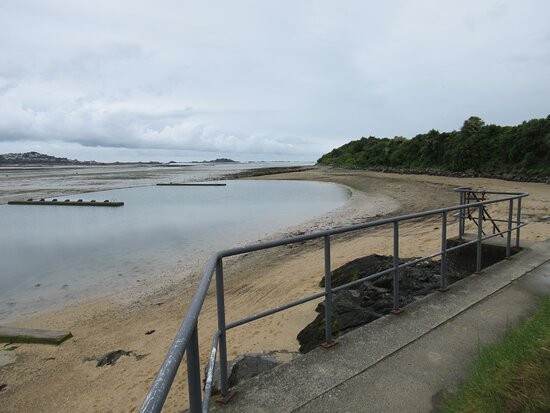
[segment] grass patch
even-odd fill
[[[541,300],[535,313],[522,325],[512,329],[501,342],[481,349],[473,365],[470,369],[466,383],[459,389],[458,393],[444,404],[443,411],[448,413],[467,412],[550,412],[550,296]]]

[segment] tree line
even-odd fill
[[[475,115],[466,120],[459,131],[441,132],[433,129],[426,133],[417,135],[410,139],[399,136],[392,138],[378,138],[371,136],[352,141],[324,155],[318,160],[319,164],[353,168],[388,167],[410,169],[430,169],[453,172],[482,173],[517,173],[527,175],[550,176],[550,117],[527,121],[515,126],[486,125],[482,119]]]

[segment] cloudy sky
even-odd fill
[[[225,156],[240,160],[315,160],[323,153],[350,140],[365,136],[411,136],[432,129],[457,130],[469,115],[480,115],[487,123],[510,124],[550,115],[550,4],[547,0],[497,1],[295,1],[178,1],[158,0],[31,1],[1,1],[0,7],[0,153],[33,150],[77,159],[114,160],[199,160]]]

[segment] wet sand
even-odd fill
[[[175,284],[122,300],[114,298],[94,299],[12,323],[19,326],[70,330],[75,337],[57,347],[38,345],[20,345],[9,354],[15,357],[15,362],[0,368],[0,382],[8,385],[0,394],[0,404],[5,412],[54,411],[89,412],[132,412],[138,409],[172,341],[194,292],[194,285],[179,285]],[[320,168],[310,171],[261,177],[260,179],[295,179],[334,182],[348,186],[354,194],[347,205],[323,218],[289,229],[290,234],[372,219],[377,216],[401,214],[457,204],[458,196],[451,189],[457,186],[470,186],[498,190],[530,192],[531,196],[523,201],[523,217],[531,223],[522,230],[522,239],[541,240],[550,236],[550,223],[541,218],[550,214],[550,185],[512,182],[478,178],[455,178],[348,171]],[[225,264],[227,322],[288,302],[320,290],[318,284],[323,272],[323,252],[319,242],[308,243],[278,248],[227,260]],[[314,309],[318,302],[312,302],[238,328],[228,333],[229,356],[267,350],[284,350],[295,351],[298,347],[296,334],[315,317]],[[355,258],[374,253],[391,254],[392,243],[389,229],[384,228],[335,237],[332,246],[332,267],[337,267]],[[434,218],[402,224],[400,253],[403,257],[424,255],[438,250],[440,242],[440,221]],[[212,335],[216,328],[215,292],[213,287],[206,298],[199,322],[199,334],[202,366],[207,362]],[[166,412],[180,411],[186,403],[186,370],[182,364],[166,405]],[[97,367],[95,362],[85,360],[118,349],[131,350],[146,357],[140,360],[133,357],[121,357],[115,366]],[[450,218],[448,235],[457,234],[456,220]],[[507,211],[498,207],[492,213],[501,217]]]
[[[186,182],[216,179],[228,174],[232,174],[247,170],[272,166],[295,165],[300,164],[283,162],[277,163],[217,163],[173,164],[124,164],[51,166],[0,166],[0,205],[12,200],[24,200],[30,198],[38,199],[49,197],[68,196],[72,194],[78,194],[124,188],[154,185],[159,182]]]

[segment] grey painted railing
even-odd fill
[[[520,228],[527,224],[521,222],[521,200],[527,193],[484,191],[467,188],[455,188],[460,197],[460,205],[378,220],[365,223],[325,230],[288,238],[224,250],[214,253],[208,262],[195,294],[182,323],[163,363],[140,409],[141,413],[152,413],[161,411],[184,355],[187,354],[187,367],[190,413],[208,412],[211,397],[213,376],[217,353],[219,355],[220,369],[220,384],[222,399],[227,401],[231,396],[228,385],[226,332],[230,329],[325,296],[325,348],[333,345],[331,311],[333,293],[376,278],[388,273],[393,273],[393,314],[403,311],[399,306],[399,269],[441,256],[440,291],[446,291],[446,258],[448,252],[477,243],[476,260],[476,271],[481,271],[482,241],[506,234],[506,257],[511,255],[511,237],[514,230],[516,235],[515,246],[520,246]],[[324,239],[325,279],[325,290],[275,308],[226,324],[225,316],[223,264],[223,258],[276,247],[320,238]],[[393,225],[393,267],[334,288],[331,283],[330,242],[331,236],[384,225]],[[438,215],[441,217],[441,250],[430,255],[399,264],[399,223],[406,221]],[[202,393],[197,321],[214,273],[216,274],[216,288],[218,323],[218,330],[214,334],[211,353],[207,369],[204,398]],[[458,238],[464,237],[465,221],[471,210],[477,210],[477,239],[452,247],[447,249],[447,218],[449,213],[457,213],[459,225]],[[487,205],[508,202],[507,230],[493,232],[491,235],[483,236],[482,231],[485,209]],[[465,204],[467,193],[501,195],[500,198]],[[516,221],[513,220],[514,203],[517,199]]]

